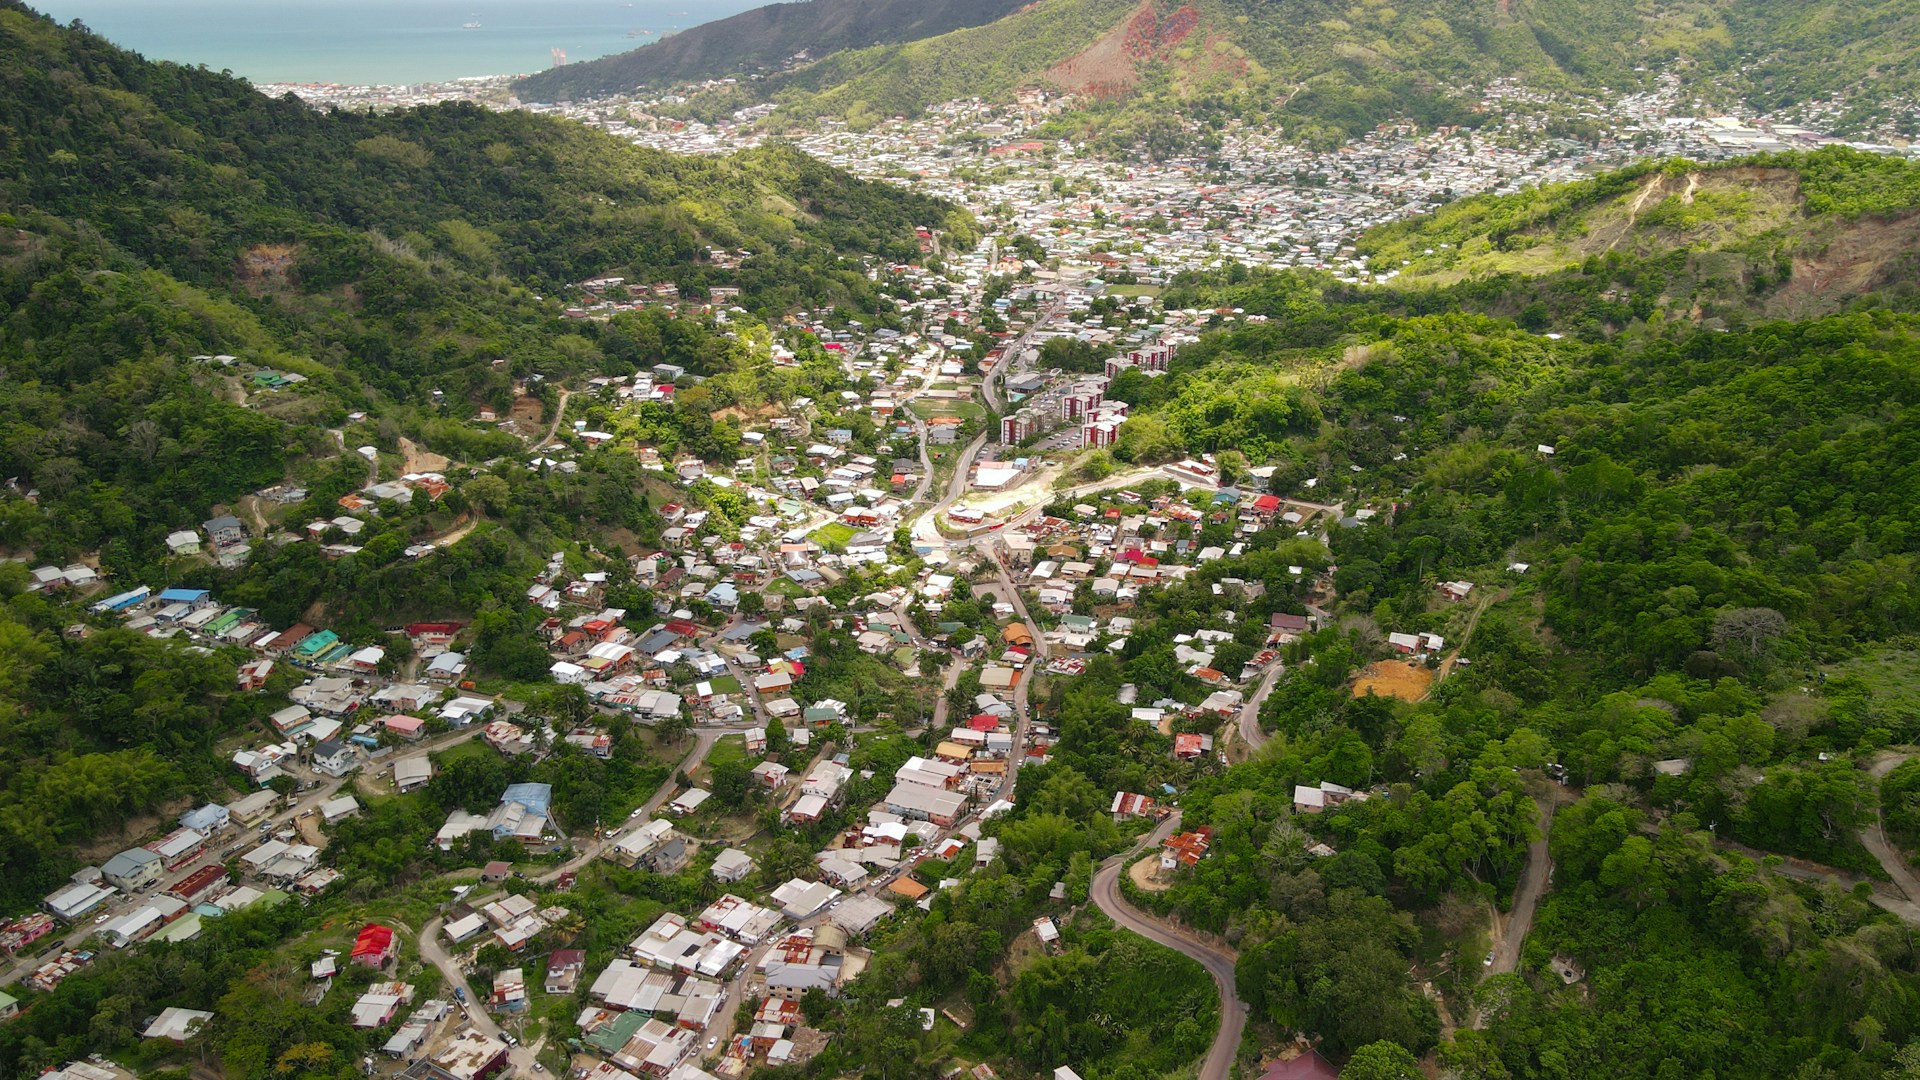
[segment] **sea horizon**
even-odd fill
[[[118,45],[153,59],[228,71],[255,83],[319,83],[394,85],[449,82],[463,78],[530,74],[553,66],[552,49],[562,49],[571,63],[633,50],[669,34],[758,6],[756,0],[587,0],[567,5],[535,4],[520,0],[422,0],[400,4],[377,0],[167,0],[38,0],[31,5],[63,24],[76,20]]]

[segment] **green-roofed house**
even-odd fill
[[[296,659],[311,660],[339,643],[338,635],[330,630],[320,630],[310,635],[295,646],[293,651]]]
[[[614,1018],[584,1037],[583,1042],[609,1056],[622,1050],[635,1033],[651,1018],[651,1014],[640,1009],[618,1013]]]

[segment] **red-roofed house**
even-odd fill
[[[1182,760],[1194,759],[1212,751],[1212,736],[1198,733],[1183,733],[1174,736],[1174,756]]]
[[[1206,855],[1210,845],[1212,829],[1209,825],[1192,832],[1174,834],[1163,840],[1161,864],[1163,872],[1178,867],[1192,867]]]
[[[397,953],[397,942],[392,929],[378,924],[368,924],[360,932],[356,939],[351,955],[352,962],[378,968],[382,966]]]
[[[967,726],[972,730],[982,732],[995,732],[1001,727],[1002,722],[1000,718],[990,714],[975,714],[969,719]]]

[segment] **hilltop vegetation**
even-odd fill
[[[550,101],[623,93],[634,89],[780,70],[801,53],[817,59],[840,51],[915,40],[993,21],[1021,7],[1025,0],[808,0],[770,4],[676,33],[626,53],[568,65],[530,76],[516,84],[516,93],[528,100]]]
[[[1541,91],[1621,91],[1646,85],[1653,70],[1678,69],[1706,101],[1776,108],[1843,93],[1854,99],[1841,124],[1854,127],[1886,119],[1883,107],[1920,87],[1914,51],[1916,12],[1909,0],[1879,0],[1863,5],[1687,0],[1662,5],[1564,0],[1422,0],[1400,4],[1335,0],[1144,0],[1132,7],[1075,0],[1043,0],[985,24],[869,48],[846,48],[810,65],[696,98],[694,112],[715,117],[757,99],[779,103],[776,121],[828,116],[859,124],[962,97],[1004,98],[1022,86],[1048,87],[1085,94],[1084,106],[1053,124],[1050,134],[1099,139],[1106,147],[1169,147],[1178,119],[1279,126],[1304,143],[1337,144],[1386,121],[1411,116],[1427,124],[1474,123],[1476,116],[1459,92],[1497,77],[1510,77]],[[617,83],[593,73],[597,92],[631,91],[638,82]],[[528,87],[585,87],[556,75]]]
[[[1610,333],[1660,312],[1720,328],[1741,328],[1765,318],[1804,318],[1844,309],[1912,310],[1916,306],[1914,242],[1920,235],[1920,168],[1894,159],[1831,147],[1812,154],[1768,155],[1716,166],[1676,162],[1641,165],[1579,182],[1459,201],[1428,215],[1373,229],[1357,245],[1377,270],[1398,272],[1392,288],[1415,310],[1435,310],[1438,297],[1516,319],[1529,330],[1565,325],[1589,336]]]

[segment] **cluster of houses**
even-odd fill
[[[96,919],[92,936],[115,949],[151,939],[175,941],[192,939],[203,930],[203,921],[261,902],[281,903],[293,894],[315,895],[339,880],[338,872],[319,866],[319,849],[291,841],[293,830],[286,830],[286,837],[264,836],[250,848],[246,826],[267,821],[282,800],[273,791],[259,791],[227,805],[209,804],[182,813],[176,828],[144,846],[125,849],[95,867],[84,867],[42,902],[46,912],[14,923],[22,945],[52,932],[56,920],[74,926],[124,899],[120,914]],[[346,795],[332,805],[336,818],[359,812],[358,801]],[[64,974],[57,960],[42,980],[55,984]]]

